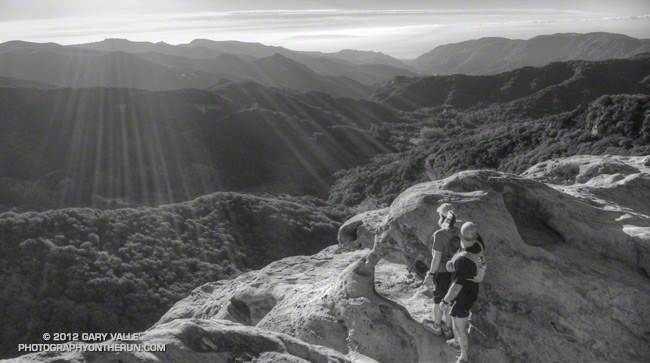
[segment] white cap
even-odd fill
[[[449,203],[442,203],[437,209],[438,214],[445,216],[448,216],[448,213],[451,212],[453,213],[453,206]]]

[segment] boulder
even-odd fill
[[[338,237],[338,242],[342,249],[348,251],[362,249],[369,249],[373,248],[375,236],[378,234],[383,220],[389,211],[389,207],[384,209],[374,210],[359,214],[349,219],[339,228]]]

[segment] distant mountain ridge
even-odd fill
[[[467,74],[471,75],[488,74],[494,74],[527,66],[542,66],[553,62],[573,60],[590,60],[594,61],[617,58],[627,58],[637,54],[650,51],[650,39],[639,39],[620,34],[597,32],[584,34],[572,33],[561,33],[537,36],[528,40],[512,39],[490,37],[439,46],[411,61],[411,65],[423,73],[444,75],[449,74]]]
[[[536,116],[572,110],[583,102],[590,102],[603,95],[610,94],[639,93],[650,94],[650,54],[644,53],[628,59],[614,59],[602,61],[579,61],[557,62],[539,68],[527,67],[494,75],[476,76],[459,74],[451,75],[408,78],[397,78],[379,88],[373,96],[374,100],[402,110],[411,111],[427,107],[450,106],[459,109],[475,109],[493,105],[502,105],[516,110],[521,114]]]
[[[304,58],[308,57],[331,58],[337,59],[356,64],[380,64],[402,68],[410,68],[407,64],[400,60],[380,52],[345,49],[334,53],[328,53],[317,51],[297,51],[277,46],[270,46],[259,43],[252,43],[236,41],[216,41],[204,39],[196,39],[188,44],[179,46],[185,47],[192,46],[197,46],[212,49],[223,53],[240,54],[244,54],[259,58],[267,57],[272,55],[278,53],[290,58]]]
[[[187,44],[173,45],[162,42],[135,42],[123,39],[108,39],[97,42],[65,46],[54,43],[35,43],[20,41],[12,41],[0,44],[0,76],[26,79],[58,85],[78,87],[96,86],[141,88],[155,90],[166,90],[186,88],[206,88],[218,84],[225,79],[236,81],[250,80],[273,86],[293,88],[299,92],[320,91],[336,96],[364,98],[369,96],[377,85],[397,77],[416,77],[417,73],[445,75],[449,74],[490,75],[529,66],[540,67],[553,62],[575,60],[601,60],[623,58],[650,51],[650,40],[609,33],[560,33],[538,36],[528,40],[497,38],[484,38],[440,46],[412,61],[403,61],[379,52],[345,49],[335,53],[291,50],[283,47],[237,41],[216,41],[205,39],[196,39]],[[108,60],[101,64],[92,64],[113,53],[129,55],[133,58],[122,55],[120,60]],[[61,79],[62,75],[73,75],[74,81]],[[78,68],[83,65],[85,70],[67,69],[74,65]],[[141,63],[140,58],[154,64]],[[110,75],[99,80],[100,74]],[[38,53],[37,60],[34,51],[50,53]],[[122,71],[122,78],[116,75]],[[300,66],[305,65],[311,72]],[[117,70],[118,66],[127,70]]]
[[[206,89],[219,83],[224,79],[234,81],[253,81],[273,86],[292,88],[299,92],[320,91],[339,97],[367,98],[372,92],[373,87],[396,76],[416,76],[403,62],[380,53],[355,51],[344,51],[337,53],[301,52],[261,44],[230,41],[224,42],[197,40],[189,44],[175,46],[162,42],[134,42],[122,39],[108,39],[100,42],[68,46],[51,43],[36,43],[20,41],[12,41],[0,44],[0,77],[10,77],[70,87],[123,87],[153,90],[170,90],[188,88]]]

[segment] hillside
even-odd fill
[[[285,256],[311,254],[334,242],[341,216],[337,211],[309,198],[271,198],[232,193],[216,193],[188,202],[155,208],[121,209],[106,211],[91,209],[65,209],[36,213],[0,213],[0,242],[3,252],[0,258],[0,278],[3,282],[0,292],[0,357],[16,354],[17,343],[39,343],[43,331],[72,332],[131,332],[143,330],[155,322],[177,301],[201,284],[234,276],[245,270],[259,268]],[[28,315],[30,324],[23,323]]]
[[[495,74],[527,66],[539,67],[553,62],[575,60],[587,60],[594,61],[618,58],[628,58],[634,55],[650,51],[650,39],[638,39],[620,34],[598,32],[582,34],[572,33],[562,33],[537,36],[527,40],[499,38],[490,37],[439,46],[433,50],[420,56],[411,62],[412,66],[424,73],[441,75],[458,74],[476,75],[481,74]]]
[[[102,54],[79,54],[49,50],[35,50],[31,51],[7,52],[0,53],[0,76],[18,78],[68,87],[121,87],[154,90],[168,90],[188,88],[204,89],[216,83],[223,78],[227,78],[226,74],[210,73],[189,69],[178,69],[151,62],[123,52],[117,52]]]
[[[344,49],[335,53],[329,53],[328,56],[348,61],[349,62],[357,64],[368,64],[392,66],[392,67],[403,68],[408,65],[404,62],[381,52],[369,51],[362,51],[351,49]]]
[[[526,116],[536,116],[572,110],[583,102],[590,102],[605,94],[638,93],[650,93],[650,53],[636,56],[630,59],[611,60],[594,62],[582,61],[558,62],[538,68],[526,67],[513,71],[487,76],[454,75],[448,76],[433,76],[418,78],[398,78],[385,84],[374,93],[373,99],[402,110],[412,111],[426,107],[449,106],[459,109],[475,109],[492,105],[501,105],[501,112],[510,110]]]
[[[224,54],[213,58],[196,59],[167,55],[159,53],[137,53],[137,57],[168,66],[193,69],[200,71],[213,73],[226,74],[228,79],[234,81],[253,81],[272,86],[292,88],[299,92],[320,91],[339,96],[366,97],[370,94],[371,90],[368,86],[389,80],[395,75],[414,74],[400,69],[393,69],[387,66],[376,71],[377,66],[369,66],[349,64],[323,58],[305,58],[298,62],[280,55],[276,55],[275,61],[259,59],[247,59],[241,55]],[[344,76],[350,79],[351,89],[346,89],[343,82],[337,82],[336,76]]]
[[[398,123],[404,121],[393,108],[367,100],[336,97],[320,92],[310,92],[298,95],[290,90],[264,86],[255,82],[227,82],[212,88],[215,92],[237,103],[250,107],[255,106],[280,112],[303,119],[308,119],[323,125],[330,125],[343,124],[364,129],[368,129],[383,123]]]
[[[372,92],[372,88],[352,80],[341,77],[323,76],[318,74],[305,65],[277,53],[269,57],[255,60],[251,62],[260,72],[263,76],[261,82],[279,85],[304,92],[309,91],[318,91],[328,93],[332,95],[344,97],[361,98],[369,96]]]
[[[383,120],[370,117],[354,119],[354,115],[363,113],[371,102],[341,101],[340,115],[334,107],[327,111],[287,93],[256,85],[249,87],[252,91],[235,97],[230,88],[214,92],[195,90],[156,92],[140,90],[103,88],[42,90],[22,88],[0,88],[0,199],[1,209],[38,210],[68,206],[90,206],[108,208],[124,206],[155,205],[186,200],[215,191],[236,191],[326,195],[334,172],[365,163],[377,153],[393,150],[371,130]],[[275,96],[274,102],[261,102],[267,95]],[[340,103],[335,99],[328,99],[333,104]]]
[[[454,360],[457,353],[445,344],[445,337],[436,337],[422,326],[422,320],[431,316],[431,293],[421,283],[430,261],[430,236],[437,227],[430,221],[441,203],[451,202],[462,218],[476,222],[487,247],[488,269],[472,311],[470,357],[474,363],[571,361],[586,362],[644,362],[650,351],[647,342],[650,301],[650,285],[647,272],[650,267],[650,216],[637,209],[618,206],[616,195],[624,185],[648,177],[647,158],[603,158],[586,156],[579,160],[557,160],[538,167],[535,179],[561,174],[564,169],[580,168],[579,181],[556,187],[524,176],[483,170],[465,171],[437,181],[415,184],[395,199],[389,207],[352,218],[339,229],[339,248],[330,247],[315,255],[286,258],[231,280],[205,284],[177,303],[139,339],[141,343],[167,343],[167,352],[155,354],[156,360],[164,362],[202,359],[221,362],[235,361],[398,362],[412,363]],[[53,362],[60,358],[105,361],[117,360],[147,362],[150,356],[132,352],[85,353],[32,353],[22,358],[30,362]],[[585,199],[585,195],[598,189],[603,200]],[[618,173],[613,163],[626,170],[625,178],[615,182]],[[639,192],[647,196],[649,184]],[[608,309],[595,320],[594,313]]]
[[[23,79],[8,77],[0,77],[0,87],[12,87],[16,88],[21,87],[28,87],[41,88],[46,89],[57,88],[56,86],[49,84],[36,81],[27,80]]]
[[[393,134],[392,138],[407,139],[414,143],[405,152],[377,155],[370,164],[339,172],[337,180],[330,193],[332,202],[353,206],[362,205],[366,207],[385,206],[400,193],[414,183],[443,178],[462,170],[484,168],[520,173],[535,164],[554,158],[581,154],[650,155],[650,94],[640,95],[625,95],[603,96],[586,107],[581,107],[566,113],[525,121],[511,119],[495,112],[488,119],[482,110],[476,113],[447,112],[424,119],[407,130],[388,126],[382,131]]]

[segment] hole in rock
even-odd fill
[[[352,241],[356,241],[358,238],[358,228],[362,227],[361,226],[361,224],[360,224],[355,228],[350,229],[349,234],[349,236]]]
[[[230,300],[230,305],[228,308],[228,312],[239,322],[245,325],[251,325],[251,311],[248,305],[243,301],[233,297]]]
[[[362,226],[362,222],[358,222],[348,226],[342,230],[343,234],[349,241],[356,241],[358,238],[358,229]]]
[[[256,326],[277,304],[277,300],[271,295],[262,294],[243,298],[231,297],[229,305],[227,309],[232,319],[229,319],[245,325]]]
[[[542,216],[542,211],[539,206],[523,197],[513,192],[507,192],[503,194],[505,206],[512,217],[515,223],[518,232],[524,242],[529,245],[537,247],[548,248],[562,244],[566,241],[563,236],[548,225]]]

